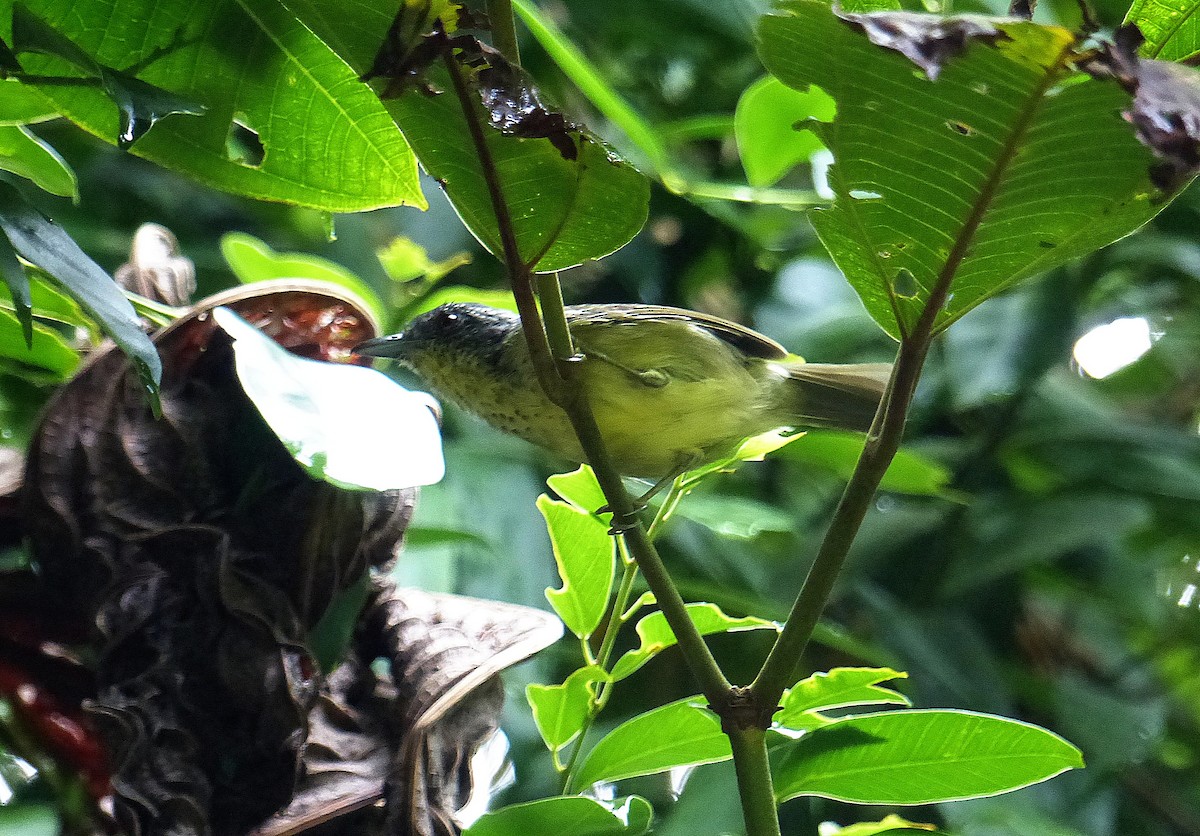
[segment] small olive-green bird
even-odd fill
[[[633,304],[599,304],[566,307],[567,320],[581,363],[578,371],[612,462],[624,475],[660,480],[730,455],[745,438],[782,427],[831,427],[866,431],[876,411],[891,367],[886,364],[847,365],[806,363],[769,338],[728,320],[676,308]],[[497,427],[574,461],[586,460],[566,414],[543,394],[533,367],[519,317],[513,312],[470,303],[445,304],[414,319],[402,333],[370,340],[354,348],[357,354],[397,359],[421,376],[436,394],[455,403]]]

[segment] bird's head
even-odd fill
[[[420,372],[425,360],[432,359],[444,362],[455,358],[472,359],[486,365],[497,364],[505,340],[520,327],[519,317],[513,312],[474,303],[448,303],[414,318],[401,333],[372,339],[358,345],[354,350],[356,354],[400,360]]]

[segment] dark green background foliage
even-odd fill
[[[1200,193],[1192,188],[1139,233],[972,309],[934,345],[908,426],[906,448],[934,463],[880,493],[804,664],[815,671],[839,665],[890,666],[911,675],[897,686],[919,707],[966,708],[1025,719],[1056,731],[1082,748],[1088,767],[1012,795],[904,812],[962,835],[1165,836],[1200,832],[1200,604],[1181,600],[1200,559]],[[686,306],[746,321],[812,361],[889,361],[895,349],[830,262],[807,221],[792,208],[677,195],[655,185],[645,228],[618,253],[562,275],[568,302],[631,300]],[[447,281],[490,289],[499,285],[499,266],[474,241],[432,181],[423,181],[429,212],[402,207],[333,217],[336,241],[327,241],[330,218],[315,211],[235,198],[115,149],[60,120],[33,127],[66,158],[78,176],[79,204],[63,199],[47,206],[86,252],[111,271],[123,261],[135,226],[151,219],[172,229],[198,269],[202,294],[234,282],[217,246],[226,231],[249,232],[277,249],[311,252],[344,265],[389,298],[398,298],[374,253],[397,235],[409,236],[439,260],[466,249],[474,258]],[[753,44],[752,23],[765,7],[757,2],[576,0],[543,6],[657,134],[675,170],[692,182],[744,182],[731,119],[741,93],[764,73]],[[815,440],[711,482],[685,503],[660,545],[686,599],[714,602],[731,614],[783,619],[855,454],[836,439]],[[545,607],[544,589],[558,585],[543,523],[533,506],[547,476],[563,465],[452,410],[446,416],[448,478],[423,491],[399,577],[407,583]],[[659,804],[659,834],[711,836],[741,828],[730,763],[699,767],[675,805],[666,779],[638,779],[621,784]],[[525,681],[560,682],[578,661],[565,643],[510,675],[508,731],[519,776],[505,800],[536,799],[559,789],[522,695]],[[1159,339],[1139,361],[1103,381],[1083,376],[1072,363],[1072,343],[1093,327],[1120,317],[1146,317]],[[602,726],[695,692],[679,655],[668,651],[617,689]],[[547,95],[641,164],[651,164],[620,130],[597,115],[531,38],[522,40],[523,62]],[[0,428],[6,444],[23,444],[37,406],[49,393],[7,361],[0,382]],[[788,802],[782,812],[784,833],[815,833],[817,822],[876,821],[888,812],[811,798]],[[740,632],[711,642],[731,681],[753,677],[770,636]],[[1056,1],[1037,17],[1078,25],[1074,4]],[[1111,0],[1097,9],[1104,25],[1115,26],[1127,10]],[[780,189],[811,187],[803,164],[778,184]],[[1001,11],[962,1],[953,11]]]

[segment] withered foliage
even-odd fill
[[[428,71],[436,62],[454,62],[476,94],[489,124],[504,135],[525,139],[547,139],[565,160],[575,160],[578,156],[578,142],[592,141],[581,127],[544,103],[530,76],[482,41],[471,30],[486,29],[486,21],[449,3],[444,14],[456,18],[448,22],[441,16],[431,18],[429,7],[422,11],[404,3],[398,11],[370,68],[362,79],[384,78],[388,80],[382,98],[394,98],[416,88],[430,96],[442,93],[426,79]]]
[[[835,12],[845,23],[863,31],[874,45],[897,51],[907,57],[920,68],[930,80],[936,80],[946,62],[962,54],[970,43],[978,40],[989,44],[1007,36],[1001,30],[982,18],[942,18],[931,15],[907,12],[853,13]]]
[[[156,339],[164,364],[161,420],[154,419],[126,359],[114,350],[99,355],[51,401],[28,453],[22,492],[23,520],[39,575],[38,593],[95,653],[94,681],[87,706],[108,752],[117,825],[130,836],[183,836],[320,833],[457,834],[454,814],[472,790],[469,757],[495,730],[500,707],[496,672],[558,638],[558,623],[536,611],[473,602],[468,612],[418,592],[397,592],[377,570],[392,562],[412,512],[416,491],[348,491],[307,476],[268,428],[237,382],[231,341],[201,306]],[[370,324],[339,300],[263,286],[233,302],[242,315],[300,353],[327,359],[371,334]],[[341,665],[327,679],[315,662],[308,639],[330,605],[371,571],[375,596]],[[377,657],[388,660],[393,675],[380,678],[369,666]]]
[[[1112,78],[1134,97],[1123,115],[1134,127],[1139,140],[1153,150],[1160,162],[1151,168],[1150,175],[1154,184],[1167,193],[1172,193],[1190,180],[1200,168],[1200,71],[1182,64],[1139,58],[1136,51],[1145,39],[1135,25],[1127,25],[1116,31],[1113,44],[1105,44],[1080,67],[1097,78]]]

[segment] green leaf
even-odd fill
[[[413,317],[450,302],[474,302],[502,309],[516,311],[516,304],[511,290],[477,288],[464,285],[450,285],[438,289],[422,298],[410,308],[405,309],[406,313]]]
[[[292,355],[228,309],[218,308],[212,313],[218,325],[233,338],[236,369],[241,385],[263,418],[298,463],[314,477],[348,489],[388,490],[436,483],[444,474],[439,429],[426,396],[408,391],[378,371],[354,365],[321,362]]]
[[[0,168],[31,180],[43,190],[62,197],[78,198],[78,190],[74,173],[64,159],[47,143],[34,135],[25,126],[0,124]]]
[[[425,248],[405,236],[397,236],[386,246],[378,250],[376,254],[381,265],[390,278],[394,281],[403,283],[424,277],[430,284],[439,280],[454,270],[471,262],[471,255],[466,252],[459,252],[441,261],[435,261],[430,258]]]
[[[184,173],[207,185],[255,198],[282,201],[331,212],[348,212],[405,204],[424,207],[413,154],[374,93],[358,79],[357,74],[277,0],[215,0],[206,4],[180,0],[147,0],[148,7],[133,15],[105,0],[47,0],[38,4],[38,13],[52,27],[69,37],[94,64],[126,73],[119,77],[107,72],[106,80],[145,105],[161,106],[161,101],[147,101],[139,80],[188,101],[204,102],[205,115],[165,119],[135,144],[134,153]],[[121,130],[118,109],[103,90],[56,86],[43,89],[63,114],[98,136],[113,141]],[[53,57],[31,56],[22,60],[29,72],[54,75],[75,72],[71,66]],[[245,154],[234,147],[242,136],[251,147],[261,143],[261,153]],[[0,1],[0,21],[12,6]]]
[[[565,503],[554,501],[544,494],[537,501],[537,506],[545,519],[559,575],[563,584],[560,590],[546,589],[546,597],[568,628],[580,638],[588,638],[600,623],[607,609],[615,565],[614,538],[609,535],[607,525],[595,516]]]
[[[596,783],[661,772],[675,767],[717,762],[731,758],[729,739],[721,730],[720,721],[701,697],[691,697],[671,703],[628,720],[601,739],[589,753],[572,782],[574,787],[584,789]]]
[[[161,363],[155,347],[141,329],[141,323],[132,307],[111,277],[85,254],[64,230],[24,201],[16,189],[0,181],[0,227],[22,258],[39,267],[58,281],[65,289],[131,359],[156,408],[158,386],[161,375]]]
[[[95,324],[88,319],[76,301],[55,287],[54,279],[36,266],[25,267],[26,274],[29,278],[30,300],[33,314],[36,318],[64,324],[76,329],[86,329],[95,332]],[[15,312],[15,306],[0,298],[0,308]],[[7,243],[7,239],[0,236],[0,247]]]
[[[1139,54],[1145,57],[1167,61],[1188,62],[1200,52],[1200,3],[1195,0],[1134,0],[1122,24],[1135,24],[1146,39],[1139,49]]]
[[[546,139],[524,139],[505,135],[490,127],[475,94],[469,100],[472,116],[483,127],[485,142],[513,224],[518,252],[523,261],[541,273],[559,270],[608,255],[628,242],[642,228],[648,213],[649,181],[626,163],[615,160],[599,141],[589,137],[578,142],[577,158],[569,161]],[[462,106],[445,71],[431,72],[431,82],[444,92],[436,97],[414,89],[387,104],[427,172],[441,183],[462,221],[489,251],[500,256],[503,251],[492,199]]]
[[[677,514],[705,526],[719,535],[736,539],[750,540],[766,532],[787,532],[792,530],[795,523],[792,515],[771,504],[739,496],[692,493],[678,507]]]
[[[405,545],[410,546],[453,546],[470,545],[488,549],[492,548],[491,542],[486,538],[474,532],[442,526],[418,525],[412,525],[405,531]]]
[[[245,233],[231,232],[222,236],[220,244],[222,254],[239,281],[249,283],[278,279],[301,278],[325,281],[348,289],[358,298],[377,321],[384,321],[386,313],[383,302],[371,287],[354,273],[327,259],[304,253],[279,253],[258,238]]]
[[[611,802],[604,802],[580,796],[546,798],[502,808],[485,814],[464,832],[464,836],[531,836],[535,834],[554,834],[558,836],[639,836],[648,832],[653,813],[650,803],[637,796],[631,796]]]
[[[808,160],[815,152],[824,148],[823,143],[810,131],[797,128],[795,124],[811,118],[827,122],[835,118],[836,108],[834,101],[816,86],[804,92],[788,87],[777,79],[767,76],[749,86],[738,100],[735,116],[735,132],[740,156],[750,185],[758,187],[772,186],[797,164]]]
[[[12,79],[0,81],[0,125],[22,125],[46,121],[57,116],[57,110],[46,96],[33,87]]]
[[[359,618],[373,590],[371,572],[364,571],[358,579],[335,595],[318,621],[307,634],[307,644],[322,671],[329,673],[341,662],[359,624]]]
[[[878,822],[864,822],[833,830],[826,834],[822,831],[822,836],[918,836],[922,834],[935,833],[939,832],[934,825],[915,823],[893,814]]]
[[[592,684],[606,680],[608,675],[598,666],[588,666],[575,671],[560,685],[547,685],[531,684],[526,687],[526,698],[531,708],[540,735],[557,760],[557,752],[577,736],[587,721],[593,698]]]
[[[638,647],[623,654],[612,669],[613,679],[618,681],[627,677],[640,668],[661,651],[674,645],[676,638],[661,611],[657,611],[642,618],[635,628],[641,642]],[[727,615],[717,605],[710,603],[690,603],[686,605],[689,617],[702,635],[763,629],[780,629],[775,622],[751,616],[736,618]]]
[[[1009,19],[905,17],[903,30],[882,47],[872,43],[862,29],[873,22],[883,31],[892,23],[887,13],[839,20],[824,2],[794,0],[760,23],[761,55],[768,69],[785,83],[802,90],[815,83],[835,99],[838,112],[833,124],[809,123],[837,159],[829,174],[835,205],[811,214],[817,233],[874,318],[895,338],[913,327],[935,287],[946,287],[945,305],[936,312],[935,328],[944,328],[979,303],[1016,282],[1094,250],[1136,229],[1165,206],[1148,174],[1155,159],[1120,113],[1130,105],[1130,95],[1113,82],[1094,80],[1075,71],[1074,35],[1065,29]],[[900,49],[926,54],[923,73]],[[962,55],[943,48],[956,35],[967,45]]]
[[[201,115],[205,109],[202,105],[138,79],[134,76],[96,61],[69,38],[26,9],[22,3],[13,3],[13,42],[15,51],[40,53],[62,59],[85,73],[85,78],[94,78],[117,107],[119,119],[118,145],[126,150],[161,119],[172,114]]]
[[[1044,781],[1067,770],[1084,766],[1079,750],[1050,731],[1003,717],[952,710],[905,710],[845,718],[813,731],[791,744],[774,770],[776,794],[780,802],[805,794],[864,804],[923,804],[996,795]]]
[[[865,438],[862,434],[832,430],[814,430],[806,433],[798,443],[788,446],[782,455],[790,460],[830,470],[843,479],[850,479],[865,444]],[[912,495],[953,498],[957,496],[949,487],[953,475],[945,466],[908,449],[900,449],[888,468],[879,487],[883,490]]]
[[[906,678],[908,674],[887,668],[835,668],[827,672],[819,672],[799,682],[786,691],[781,701],[781,710],[774,715],[774,725],[788,730],[805,731],[835,722],[821,715],[821,711],[858,706],[888,704],[909,706],[910,701],[894,690],[879,687],[878,683],[900,678]]]
[[[0,309],[0,357],[9,371],[18,370],[22,376],[44,383],[60,383],[69,379],[79,365],[80,357],[62,338],[57,332],[36,323],[32,325],[31,342],[27,342],[23,323],[6,310]]]
[[[16,804],[12,806],[0,806],[0,831],[9,836],[59,836],[62,826],[57,812],[52,806],[39,804]]]
[[[31,349],[33,332],[31,286],[29,278],[10,241],[5,237],[0,237],[0,276],[9,290],[12,303],[12,309],[19,321],[26,349]]]
[[[707,464],[687,473],[688,483],[694,483],[714,472],[726,471],[735,468],[739,463],[749,461],[763,461],[766,456],[792,444],[805,435],[786,428],[773,430],[749,438],[742,442],[734,453],[726,458]]]
[[[578,469],[569,473],[552,475],[546,480],[549,488],[561,498],[579,510],[593,513],[606,504],[606,499],[590,466],[583,463]]]

